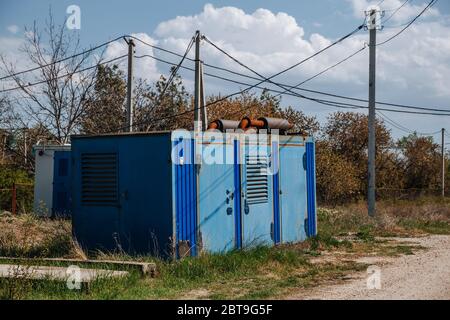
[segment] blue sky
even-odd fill
[[[3,1],[0,5],[0,19],[1,23],[0,34],[7,34],[7,26],[16,25],[20,27],[29,26],[36,20],[40,23],[44,22],[48,14],[49,6],[53,9],[54,15],[61,20],[66,17],[66,8],[73,4],[80,6],[82,13],[82,23],[81,36],[83,41],[86,45],[102,41],[107,38],[125,33],[138,32],[145,32],[151,34],[160,22],[182,15],[192,15],[201,11],[206,3],[210,3],[217,7],[228,6],[238,7],[248,12],[252,12],[259,8],[265,8],[275,12],[286,12],[295,17],[298,22],[309,27],[305,32],[312,32],[319,29],[331,37],[339,36],[343,30],[349,29],[357,20],[352,14],[352,7],[344,0],[321,0],[317,1],[269,0],[212,1],[192,0],[187,1],[175,0],[156,1],[142,0],[130,0],[126,1],[120,0],[104,1],[98,0],[72,1],[61,0],[53,1],[18,0],[14,1]],[[339,19],[339,27],[334,23],[327,23],[328,20],[335,21]],[[319,23],[323,26],[319,28],[314,23]]]
[[[182,53],[193,30],[201,26],[204,33],[215,42],[220,44],[240,59],[267,76],[272,74],[318,50],[331,41],[349,32],[363,21],[363,12],[369,4],[375,4],[381,1],[355,0],[327,0],[305,1],[282,0],[208,1],[195,0],[185,1],[177,0],[153,1],[134,0],[123,1],[61,1],[3,0],[0,5],[0,53],[16,59],[18,67],[30,65],[16,53],[23,38],[24,26],[31,26],[35,19],[41,27],[47,17],[50,5],[57,21],[62,22],[67,17],[66,8],[76,3],[81,9],[81,30],[77,32],[85,48],[124,34],[135,34],[163,47]],[[380,48],[378,54],[377,99],[391,102],[450,109],[450,27],[450,0],[440,0],[430,12],[394,41]],[[306,88],[320,90],[362,98],[367,98],[367,65],[368,57],[366,51],[332,71],[308,84]],[[300,68],[279,78],[280,82],[295,84],[340,60],[362,46],[368,39],[367,31],[360,33]],[[403,126],[423,132],[434,132],[443,127],[450,129],[450,117],[429,117],[384,113]],[[322,122],[334,109],[321,106],[314,103],[286,97],[283,101],[284,105],[290,104],[310,115],[316,115]],[[395,26],[406,22],[415,16],[428,1],[424,0],[412,0],[389,21],[388,26]],[[138,68],[142,76],[154,81],[160,73],[167,73],[168,67],[151,61],[139,61]],[[243,71],[205,45],[204,54],[205,61]],[[207,84],[208,93],[224,93],[238,90],[238,86],[211,80]],[[106,56],[111,57],[124,54],[126,49],[123,44],[114,44],[107,49]],[[402,4],[404,0],[385,0],[381,6],[388,14]],[[380,41],[396,33],[399,29],[387,28],[379,33]],[[189,89],[192,82],[191,73],[181,72]],[[159,54],[147,48],[137,48],[138,53]],[[393,128],[394,137],[405,133]]]

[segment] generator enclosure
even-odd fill
[[[71,164],[70,155],[71,145],[34,145],[33,150],[35,157],[35,174],[34,197],[34,210],[35,214],[45,217],[60,216],[70,216],[70,206]]]
[[[315,147],[312,137],[207,132],[199,133],[174,131],[168,132],[72,137],[72,208],[73,234],[82,247],[88,250],[113,251],[118,250],[132,254],[147,254],[172,257],[196,256],[203,252],[218,253],[251,246],[298,242],[316,234]]]

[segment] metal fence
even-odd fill
[[[0,212],[5,211],[9,211],[14,215],[18,214],[31,212],[33,210],[34,184],[21,184],[17,183],[12,185],[8,188],[0,188]]]
[[[438,188],[432,189],[434,188],[411,188],[407,189],[389,188],[377,188],[377,199],[402,200],[414,200],[425,197],[438,197],[442,196],[442,191]],[[450,197],[450,190],[446,188],[445,193],[445,197]]]

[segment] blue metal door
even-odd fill
[[[280,144],[280,195],[281,217],[281,239],[283,243],[300,241],[306,238],[304,223],[306,216],[307,203],[306,202],[306,168],[304,159],[305,153],[304,145],[296,141],[288,141],[285,143]]]
[[[233,139],[229,136],[227,141],[224,135],[215,134],[214,137],[205,136],[202,143],[198,143],[197,146],[201,152],[197,153],[202,155],[202,162],[199,169],[199,227],[202,245],[205,251],[214,252],[223,252],[234,248],[240,244],[236,242],[235,218],[235,197],[239,195],[239,190],[235,188],[235,178],[234,152],[235,147]]]
[[[70,151],[54,151],[54,164],[53,183],[53,187],[52,214],[55,216],[70,216],[71,213],[70,208],[70,186],[71,164],[70,158],[71,154]]]
[[[75,144],[73,150],[74,169],[76,173],[73,180],[73,194],[74,210],[75,214],[72,219],[74,234],[76,238],[80,241],[83,248],[105,251],[113,251],[119,248],[121,244],[119,233],[119,220],[120,204],[118,188],[119,188],[119,167],[117,141],[101,141],[91,144],[87,138],[86,140],[82,140]]]
[[[242,185],[241,199],[242,205],[242,222],[243,246],[247,247],[261,245],[270,245],[274,243],[273,238],[273,180],[269,169],[271,166],[271,153],[270,146],[267,142],[259,143],[250,138],[250,135],[244,135],[245,142],[242,154],[241,163],[242,171],[241,175]]]

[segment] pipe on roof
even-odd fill
[[[230,120],[222,119],[217,119],[209,124],[208,128],[208,132],[210,130],[219,130],[222,132],[232,129],[233,130],[237,129],[239,125],[239,121]]]
[[[252,127],[260,129],[262,129],[264,125],[264,122],[260,120],[251,119],[248,117],[244,117],[239,124],[239,128],[245,130]]]
[[[284,131],[292,129],[293,125],[289,121],[285,119],[279,118],[262,117],[257,120],[263,122],[263,129],[273,129],[284,130]]]

